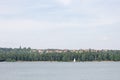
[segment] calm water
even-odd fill
[[[120,80],[120,62],[79,62],[75,63],[71,62],[4,62],[0,63],[0,80]]]

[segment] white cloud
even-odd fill
[[[14,31],[15,30],[19,31],[24,30],[32,30],[37,29],[44,30],[55,29],[58,28],[56,29],[68,27],[75,25],[79,25],[77,23],[73,23],[61,22],[62,23],[58,22],[46,21],[39,20],[35,20],[23,19],[16,19],[14,20],[0,20],[0,31],[10,30]]]
[[[60,21],[53,22],[55,21],[40,20],[24,19],[9,19],[5,20],[7,19],[2,20],[4,19],[0,20],[0,31],[3,30],[7,30],[5,29],[10,30],[26,30],[30,29],[28,30],[33,29],[45,29],[43,30],[48,29],[54,29],[67,28],[71,28],[69,27],[76,28],[84,28],[89,29],[91,30],[95,28],[100,27],[107,25],[111,25],[116,23],[116,21],[109,19],[90,19],[83,21],[85,20],[81,19],[78,21],[74,20],[66,21],[58,22]]]
[[[108,41],[109,39],[109,37],[105,36],[100,39],[103,41]]]
[[[49,26],[48,22],[40,21],[27,20],[23,19],[19,19],[17,20],[1,20],[0,23],[0,29],[3,30],[1,29],[6,30],[26,30],[30,29],[41,28],[42,29],[48,27],[49,29],[48,25]]]
[[[71,4],[72,2],[72,0],[57,0],[57,2],[63,5],[67,6]]]
[[[11,6],[4,5],[0,5],[0,16],[2,14],[3,15],[7,15],[19,13],[21,12],[21,10],[15,7]]]
[[[111,2],[109,5],[110,0],[105,1],[101,0],[54,0],[50,3],[43,2],[39,2],[36,0],[34,1],[33,0],[30,2],[28,1],[30,0],[12,0],[12,2],[8,0],[3,1],[5,2],[1,4],[0,5],[0,15],[3,14],[1,17],[0,22],[0,34],[3,40],[7,41],[12,40],[10,41],[14,42],[14,39],[19,41],[23,38],[23,43],[25,38],[27,43],[28,39],[28,35],[26,36],[27,33],[30,33],[29,40],[33,39],[34,36],[36,40],[32,42],[36,42],[36,46],[37,46],[41,39],[41,38],[36,37],[36,35],[40,35],[43,39],[43,42],[41,42],[41,46],[46,39],[45,43],[51,43],[47,41],[47,40],[51,40],[53,42],[58,40],[54,39],[54,37],[55,37],[59,40],[62,39],[64,40],[60,43],[54,43],[57,44],[61,44],[64,42],[69,44],[74,47],[76,47],[76,45],[70,43],[74,42],[79,43],[83,40],[82,44],[83,43],[89,42],[84,37],[88,38],[91,42],[92,45],[99,44],[93,40],[92,37],[96,39],[97,41],[101,42],[106,43],[107,41],[112,43],[113,36],[119,36],[119,28],[114,28],[117,26],[119,27],[120,20],[120,13],[118,4],[116,7],[114,3]],[[16,37],[12,36],[11,40],[8,34],[16,34]],[[115,42],[119,41],[118,37],[113,41]],[[68,42],[68,38],[69,38],[74,40],[72,40]],[[21,38],[17,37],[18,35],[23,37]],[[56,1],[56,4],[53,3]],[[32,2],[33,1],[34,2],[35,3],[31,3]],[[44,38],[44,36],[46,37],[48,38]],[[105,2],[107,2],[109,3],[105,3]],[[114,4],[114,5],[110,5],[112,4]],[[77,38],[75,36],[76,34]],[[85,44],[81,45],[84,46],[84,45]]]

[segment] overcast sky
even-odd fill
[[[120,0],[0,0],[0,47],[11,47],[13,48],[21,46],[24,47],[28,47],[41,49],[48,48],[54,48],[65,49],[63,48],[72,49],[79,49],[83,48],[84,49],[88,48],[99,49],[120,49]]]

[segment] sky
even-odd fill
[[[49,49],[47,48],[54,49],[86,49],[90,48],[95,49],[120,49],[120,0],[0,0],[0,47],[5,47],[10,48],[8,47],[17,48],[21,46],[24,47],[29,47],[39,49]]]

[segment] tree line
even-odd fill
[[[15,49],[9,48],[0,48],[0,62],[5,61],[67,61],[65,62],[73,61],[74,57],[76,60],[77,61],[120,61],[120,51],[118,50],[110,50],[106,51],[92,52],[91,51],[87,52],[77,52],[79,53],[74,52],[70,52],[56,53],[57,52],[49,53],[42,53],[42,54],[37,51],[37,50],[29,48],[13,48]]]

